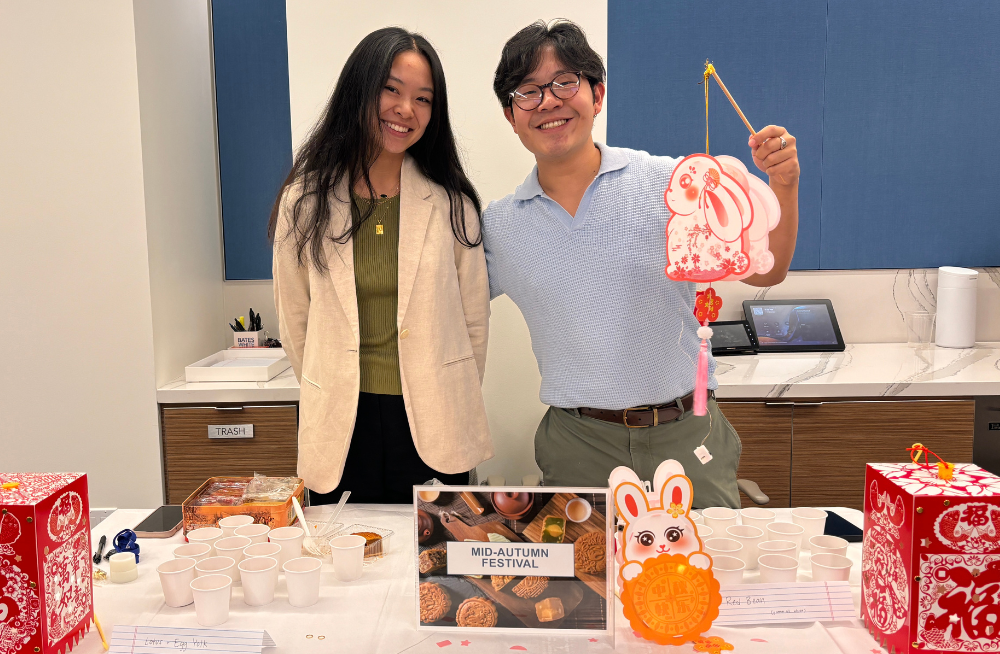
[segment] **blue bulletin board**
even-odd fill
[[[279,189],[291,167],[292,157],[285,0],[212,0],[212,19],[219,158],[226,280],[271,279],[272,249],[266,234],[269,215]]]
[[[797,137],[802,170],[799,237],[792,269],[914,268],[944,265],[987,266],[1000,264],[1000,185],[993,181],[1000,173],[1000,56],[1000,3],[990,0],[879,0],[831,0],[824,2],[793,0],[718,0],[686,3],[645,0],[608,0],[609,144],[673,156],[705,151],[704,98],[700,81],[705,59],[711,59],[755,129],[770,123],[783,125]],[[713,81],[710,100],[711,153],[737,155],[755,172],[746,143],[749,133]]]

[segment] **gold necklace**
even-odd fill
[[[375,211],[377,212],[382,205],[392,197],[394,197],[399,193],[400,184],[397,182],[397,186],[391,196],[387,196],[386,194],[382,194],[376,202]],[[381,216],[376,216],[376,227],[375,231],[376,235],[384,235],[384,229]]]

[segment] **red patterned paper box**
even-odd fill
[[[79,473],[0,473],[0,483],[18,487],[0,490],[0,654],[30,653],[63,654],[72,650],[88,631],[92,617],[92,571],[87,476]]]
[[[862,570],[862,617],[875,638],[890,652],[1000,652],[1000,478],[972,464],[956,464],[952,481],[938,480],[936,466],[931,470],[910,464],[868,464],[866,477],[865,524]]]

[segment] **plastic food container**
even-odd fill
[[[386,555],[389,550],[389,541],[394,532],[387,529],[361,524],[353,524],[338,532],[335,536],[340,536],[356,534],[366,538],[365,553],[365,563],[369,563]],[[372,536],[378,536],[378,539],[373,539]]]

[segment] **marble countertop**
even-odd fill
[[[182,377],[157,389],[157,402],[162,404],[266,402],[298,402],[300,386],[291,367],[266,382],[255,381],[241,382],[186,382]]]
[[[787,399],[841,397],[920,397],[1000,395],[1000,343],[981,343],[970,349],[931,348],[918,350],[901,343],[850,344],[842,353],[774,353],[752,356],[717,357],[716,377],[719,383],[718,398]],[[266,402],[298,402],[299,386],[291,367],[268,382],[185,382],[182,378],[157,389],[157,401],[163,404]]]
[[[867,397],[915,397],[1000,395],[1000,343],[980,343],[969,349],[951,349],[932,346],[928,349],[914,349],[902,343],[849,344],[843,353],[775,353],[752,356],[718,357],[715,375],[720,385],[716,395],[721,398],[813,398],[862,396]]]

